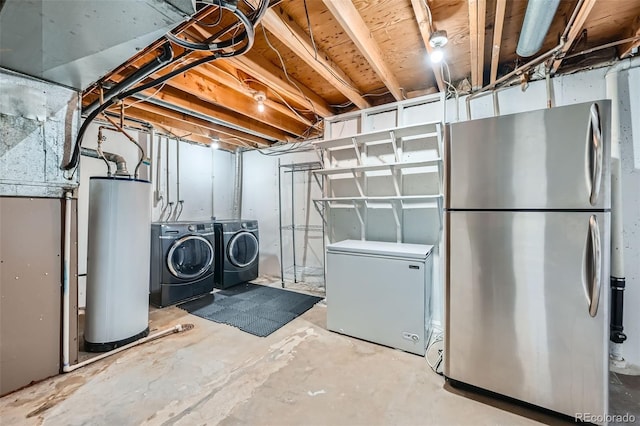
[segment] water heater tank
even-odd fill
[[[148,335],[148,311],[151,205],[151,182],[124,178],[102,177],[90,177],[87,279],[85,325],[84,338],[86,352],[102,352],[114,349]]]

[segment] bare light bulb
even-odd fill
[[[210,144],[210,148],[213,149],[219,149],[219,140],[217,138],[213,138]]]
[[[266,94],[262,91],[258,91],[253,94],[253,96],[257,103],[257,108],[260,113],[264,112],[265,110],[264,102],[266,99]]]
[[[434,49],[433,49],[431,53],[430,54],[430,59],[432,63],[439,63],[442,61],[443,57],[443,51],[439,47]]]

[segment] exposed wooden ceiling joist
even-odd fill
[[[215,105],[232,110],[236,113],[251,117],[256,121],[297,136],[303,135],[309,126],[303,123],[269,107],[265,104],[264,112],[257,111],[257,102],[253,99],[246,96],[239,96],[237,92],[205,76],[199,71],[194,70],[188,73],[181,74],[169,80],[167,85],[187,94],[193,95],[202,101],[201,106],[209,115],[213,111],[217,111],[214,117],[222,119],[221,112],[217,110],[210,110]],[[229,122],[240,127],[242,122]]]
[[[486,0],[477,0],[477,5],[478,9],[477,14],[478,23],[477,25],[478,37],[477,44],[478,42],[477,55],[477,74],[479,81],[480,88],[484,85],[484,56],[485,44]]]
[[[499,62],[500,53],[506,6],[506,0],[496,0],[496,9],[494,23],[493,38],[491,59],[490,82],[491,85],[496,81]]]
[[[215,62],[215,65],[224,68],[224,65],[230,65],[236,69],[240,69],[252,76],[284,97],[298,104],[306,109],[309,108],[318,116],[325,117],[333,115],[333,112],[326,101],[306,87],[301,83],[294,80],[283,70],[281,70],[270,63],[259,58],[252,59],[247,55],[240,56],[229,58]],[[196,29],[199,34],[206,39],[212,38],[212,33],[206,29],[198,27]],[[205,54],[201,53],[196,55],[201,57]]]
[[[238,96],[238,92],[212,79],[202,75],[212,68],[201,67],[196,71],[192,70],[186,73],[181,74],[167,81],[164,89],[157,93],[155,88],[142,92],[140,96],[149,97],[149,102],[153,102],[154,98],[166,102],[170,99],[176,99],[175,105],[181,108],[189,108],[193,105],[186,102],[188,94],[200,99],[199,110],[195,111],[238,127],[243,127],[279,140],[291,140],[287,134],[301,136],[308,130],[310,123],[303,118],[295,116],[292,111],[279,104],[279,108],[273,108],[275,103],[265,102],[266,107],[264,113],[258,113],[256,109],[257,105],[256,101],[248,96]],[[110,78],[115,81],[123,80],[123,76],[114,73]],[[155,78],[163,76],[169,69],[151,76]],[[173,96],[168,92],[169,88],[177,89],[179,93],[174,90]],[[284,109],[292,114],[285,114]]]
[[[255,77],[285,97],[295,102],[299,105],[310,109],[316,114],[322,117],[328,117],[335,114],[327,102],[304,85],[290,76],[287,76],[284,71],[278,68],[268,61],[262,58],[251,57],[246,55],[224,60],[239,69]]]
[[[471,74],[471,79],[472,89],[478,89],[482,86],[481,78],[478,73],[478,62],[479,58],[478,45],[478,0],[469,0],[468,2],[470,37],[470,52]]]
[[[622,60],[632,54],[633,49],[640,47],[640,39],[636,40],[620,46],[619,52],[619,56]],[[640,36],[640,16],[636,16],[633,26],[629,32],[629,37],[635,37]]]
[[[430,25],[429,17],[424,5],[423,0],[411,0],[412,5],[415,17],[417,21],[420,32],[420,34],[426,49],[429,54],[434,50],[429,43],[429,39],[431,34],[432,29]],[[438,90],[442,92],[445,90],[445,85],[442,76],[442,67],[429,61],[429,63],[434,73]]]
[[[213,137],[233,139],[237,144],[266,145],[275,140],[298,141],[300,135],[320,134],[319,118],[334,115],[340,108],[351,108],[345,97],[360,107],[389,102],[394,98],[429,93],[435,89],[446,90],[441,67],[436,67],[433,77],[425,68],[422,43],[430,53],[429,37],[435,29],[447,30],[450,42],[445,49],[453,78],[457,81],[470,75],[473,89],[495,81],[519,59],[514,51],[528,2],[500,0],[415,0],[399,2],[390,0],[326,0],[320,1],[288,0],[269,10],[262,26],[257,28],[253,49],[242,56],[216,60],[184,72],[165,84],[145,91],[144,96],[156,94],[146,102],[139,97],[126,100],[127,104],[136,103],[125,112],[176,134],[203,143]],[[589,54],[596,48],[640,34],[640,2],[623,0],[580,0],[575,23],[568,34],[564,55],[580,43],[581,54]],[[184,30],[179,37],[197,43],[210,42],[213,35],[235,26],[230,12],[219,16],[216,4],[201,3],[197,16],[181,25]],[[107,87],[129,76],[158,55],[158,47],[167,41],[162,38],[141,51],[99,82]],[[546,51],[557,44],[557,36],[563,29],[578,0],[561,2],[541,50]],[[172,41],[174,56],[186,60],[181,64],[174,62],[149,78],[162,76],[192,60],[209,56],[210,52],[189,52]],[[631,55],[640,42],[632,39],[617,44],[620,57]],[[360,93],[377,93],[382,81],[394,93],[368,98]],[[256,97],[260,90],[266,93],[265,114],[259,115]],[[98,97],[96,85],[85,91],[83,102],[85,106]],[[490,51],[485,55],[484,33],[493,25],[493,30]],[[248,4],[259,0],[246,0],[237,4],[248,12]],[[486,65],[487,80],[483,82],[483,72]],[[307,13],[311,28],[304,24]],[[317,53],[311,41],[310,34],[318,49]],[[434,12],[432,24],[428,11]],[[556,69],[564,70],[556,60]]]
[[[281,6],[277,6],[268,10],[262,19],[261,24],[270,32],[289,47],[292,51],[309,65],[316,72],[325,80],[339,91],[359,108],[367,108],[371,106],[368,101],[364,99],[356,88],[353,82],[323,51],[314,49],[312,41],[306,33],[286,13]]]
[[[210,117],[212,122],[218,120],[222,123],[224,123],[262,135],[267,139],[282,141],[292,140],[287,133],[222,107],[204,101],[196,96],[184,92],[171,87],[166,87],[154,97],[144,103],[155,103],[158,105],[171,105],[178,108],[181,111],[192,111],[194,116],[202,115],[200,116]],[[152,94],[151,89],[148,90],[139,94],[143,98]]]
[[[221,61],[209,64],[205,64],[199,67],[195,72],[205,77],[210,81],[220,83],[235,91],[239,95],[246,97],[250,99],[254,99],[255,90],[250,86],[249,82],[245,82],[237,69],[226,63]],[[297,114],[289,108],[267,97],[264,103],[265,107],[279,112],[298,122],[302,123],[307,127],[314,125],[310,120],[299,114]],[[264,83],[262,88],[268,87]]]
[[[191,116],[158,106],[145,103],[138,103],[134,105],[134,101],[124,101],[127,106],[126,112],[127,116],[139,119],[154,125],[159,125],[167,128],[180,129],[184,132],[178,135],[185,139],[189,139],[189,134],[201,135],[211,138],[218,138],[222,140],[227,140],[230,144],[234,140],[239,140],[254,145],[266,147],[270,145],[262,139],[236,130],[225,127]]]
[[[323,0],[324,3],[346,33],[354,43],[360,52],[367,60],[370,65],[397,101],[403,100],[402,89],[397,79],[385,61],[383,53],[374,38],[371,32],[355,7],[352,2],[339,0]]]
[[[557,71],[561,64],[564,56],[567,52],[569,52],[575,40],[581,32],[588,17],[591,11],[596,4],[596,0],[585,0],[582,4],[576,16],[575,20],[568,33],[566,42],[559,53],[561,58],[552,62],[551,73],[553,74]]]

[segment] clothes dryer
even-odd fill
[[[214,284],[216,288],[227,288],[237,284],[249,281],[258,277],[259,252],[259,241],[258,222],[254,220],[218,220],[214,222],[216,247],[217,254],[215,263]]]

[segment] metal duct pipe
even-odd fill
[[[550,25],[557,10],[560,0],[529,0],[524,18],[516,52],[520,57],[530,57],[539,51],[542,46],[545,37],[549,30]]]
[[[519,67],[490,84],[467,96],[466,101],[467,120],[471,120],[471,100],[487,93],[487,90],[495,89],[500,85],[504,83],[507,84],[515,77],[519,76],[526,71],[531,68],[550,58],[556,58],[566,43],[568,33],[573,25],[584,0],[579,0],[575,7],[571,16],[565,28],[557,46]]]
[[[612,168],[611,183],[611,207],[612,211],[611,224],[612,235],[611,244],[611,308],[610,339],[612,343],[610,355],[614,361],[624,361],[620,345],[627,339],[623,331],[623,312],[625,283],[624,256],[622,194],[621,170],[619,92],[618,81],[619,72],[640,66],[640,56],[621,61],[609,69],[605,75],[606,92],[607,98],[611,99],[611,164]]]
[[[162,50],[160,55],[141,67],[135,72],[117,84],[106,93],[102,102],[98,99],[93,102],[83,110],[83,114],[91,114],[102,103],[106,103],[116,96],[139,82],[167,64],[173,59],[173,52],[170,43],[166,43],[162,45]]]
[[[116,170],[115,175],[124,176],[130,176],[130,175],[127,169],[126,160],[121,156],[117,154],[101,151],[105,159],[112,162],[116,164],[117,169]],[[104,159],[97,150],[81,147],[81,155],[99,159]]]
[[[105,114],[104,117],[110,124],[116,128],[115,130],[107,127],[102,127],[108,130],[116,131],[121,133],[135,145],[138,149],[140,153],[140,157],[138,162],[136,165],[134,172],[134,178],[138,178],[139,174],[138,171],[144,160],[145,156],[145,152],[141,145],[128,133],[114,121]]]
[[[233,211],[233,219],[241,219],[242,197],[242,176],[243,172],[242,163],[242,156],[243,151],[239,147],[235,151],[235,171],[234,188]]]
[[[184,207],[184,200],[181,199],[180,194],[180,140],[176,140],[176,204],[171,221],[178,221]]]

